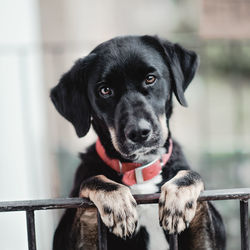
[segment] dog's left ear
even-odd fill
[[[73,124],[74,127],[78,136],[82,137],[88,133],[90,126],[90,107],[87,95],[87,91],[86,74],[87,68],[95,55],[90,55],[82,59],[77,60],[71,69],[62,76],[57,86],[52,89],[50,95],[51,99],[57,110],[60,114]]]
[[[164,48],[167,59],[171,71],[174,84],[173,86],[173,90],[177,99],[181,105],[186,106],[187,106],[187,102],[184,95],[184,92],[192,80],[197,70],[199,63],[199,58],[195,52],[190,50],[185,49],[181,46],[178,44],[174,44],[167,41],[161,41],[162,45]]]

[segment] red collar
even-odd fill
[[[168,161],[172,153],[173,145],[172,141],[170,138],[169,143],[168,153],[162,155],[161,159],[157,159],[145,165],[138,163],[121,162],[117,159],[112,159],[108,157],[103,146],[102,145],[99,139],[98,139],[96,143],[96,150],[101,159],[110,167],[119,173],[123,174],[123,178],[122,179],[123,183],[129,186],[131,186],[135,184],[140,184],[144,182],[153,178],[159,174],[162,168]]]

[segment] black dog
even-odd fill
[[[197,202],[198,197],[204,186],[199,174],[191,170],[183,155],[180,146],[171,137],[169,126],[169,121],[172,111],[172,92],[182,106],[187,106],[184,92],[193,78],[198,66],[198,58],[194,52],[185,49],[180,46],[158,38],[149,36],[128,36],[115,38],[99,45],[86,57],[78,60],[70,70],[63,75],[59,83],[51,92],[51,98],[58,111],[74,125],[77,135],[82,138],[89,130],[91,122],[99,138],[97,143],[88,149],[87,153],[81,155],[82,163],[76,172],[75,181],[71,196],[88,198],[93,201],[100,213],[103,221],[109,229],[108,238],[108,249],[130,250],[151,249],[155,250],[168,249],[169,234],[179,233],[179,249],[225,249],[225,233],[221,217],[212,205],[208,202]],[[91,209],[68,209],[61,220],[54,237],[54,249],[97,249],[96,235],[97,231],[97,212],[95,208]],[[159,207],[154,205],[137,206],[132,194],[152,193],[161,192]]]

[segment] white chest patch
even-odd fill
[[[149,204],[147,205],[139,205],[137,206],[137,210],[139,218],[138,231],[141,226],[145,227],[149,235],[149,241],[148,250],[168,250],[169,246],[162,229],[159,225],[158,210],[158,204]],[[148,181],[146,181],[142,184],[136,184],[130,187],[132,194],[147,194],[154,193],[158,192],[159,188],[156,185],[162,181],[162,177],[160,174]]]
[[[162,181],[162,177],[160,174],[150,180],[143,182],[145,183],[140,184],[136,184],[132,186],[130,186],[131,192],[133,195],[136,194],[150,194],[158,192],[159,188],[158,189],[157,184],[161,182]]]

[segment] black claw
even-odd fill
[[[163,218],[159,220],[159,225],[162,227]]]
[[[169,223],[167,220],[165,224],[166,224],[166,228],[169,224]]]
[[[159,201],[159,206],[160,208],[164,206],[166,204],[162,201]]]
[[[133,233],[131,233],[129,237],[130,239],[134,237],[136,233],[136,229]]]
[[[184,222],[187,229],[189,226],[189,221],[188,223],[185,219]]]
[[[178,226],[179,220],[177,219],[174,224],[174,231],[177,232],[177,228]]]
[[[121,227],[123,238],[126,237],[125,234],[125,228],[123,224],[122,223]]]

